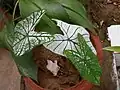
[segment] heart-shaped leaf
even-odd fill
[[[96,54],[96,52],[91,42],[90,41],[89,37],[89,33],[82,27],[75,25],[71,25],[59,20],[56,20],[58,24],[58,25],[61,29],[64,34],[64,35],[57,34],[53,36],[55,36],[55,37],[53,41],[53,42],[48,43],[44,44],[44,46],[52,51],[61,55],[63,55],[64,50],[71,49],[72,50],[76,50],[75,43],[78,43],[77,36],[78,33],[82,34],[85,39],[86,40],[88,45],[92,48],[93,52],[95,52]]]
[[[83,37],[81,36],[83,35],[78,34],[78,42],[77,44],[79,45],[76,45],[77,49],[76,47],[76,51],[72,50],[65,50],[64,54],[65,54],[77,69],[80,73],[81,76],[85,79],[95,84],[99,85],[100,83],[101,69],[98,62],[97,56],[95,55],[87,44]]]
[[[44,15],[45,11],[43,9],[42,11],[38,11],[34,12],[29,16],[23,20],[17,23],[17,24],[15,27],[13,36],[14,34],[14,41],[12,45],[13,49],[15,55],[19,56],[23,55],[26,51],[30,51],[31,49],[37,45],[45,43],[51,41],[53,38],[53,36],[45,32],[41,32],[39,33],[34,31],[35,29],[35,27],[38,23],[43,15]]]

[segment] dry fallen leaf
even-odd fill
[[[57,60],[54,61],[54,62],[50,60],[47,60],[47,64],[48,62],[47,66],[46,66],[49,71],[53,73],[54,76],[56,76],[60,68],[57,64]]]

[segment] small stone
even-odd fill
[[[113,2],[111,0],[107,0],[107,3],[111,4]]]
[[[118,8],[120,8],[120,5],[118,5]]]
[[[104,22],[104,20],[100,21],[100,26],[102,26]]]
[[[46,66],[49,71],[53,73],[54,76],[56,76],[60,68],[57,64],[57,60],[54,61],[54,62],[50,60],[47,60],[47,64],[48,62],[47,66]]]
[[[118,4],[115,2],[113,2],[113,5],[117,6]]]
[[[114,19],[112,19],[116,22],[118,20]]]

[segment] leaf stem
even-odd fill
[[[19,2],[19,0],[17,0],[17,2],[15,4],[12,17],[13,19],[14,20],[16,9]]]

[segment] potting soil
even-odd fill
[[[81,78],[79,73],[75,68],[69,61],[69,60],[64,57],[54,53],[55,52],[52,52],[44,47],[45,46],[40,45],[42,46],[39,46],[33,49],[33,54],[35,62],[37,65],[39,69],[38,70],[38,77],[39,85],[43,88],[45,88],[45,90],[63,90],[64,88],[68,88],[73,86],[80,82]],[[53,76],[53,74],[46,68],[47,64],[47,60],[50,60],[54,62],[56,59],[58,63],[58,66],[60,66],[60,70],[58,71],[57,76]]]

